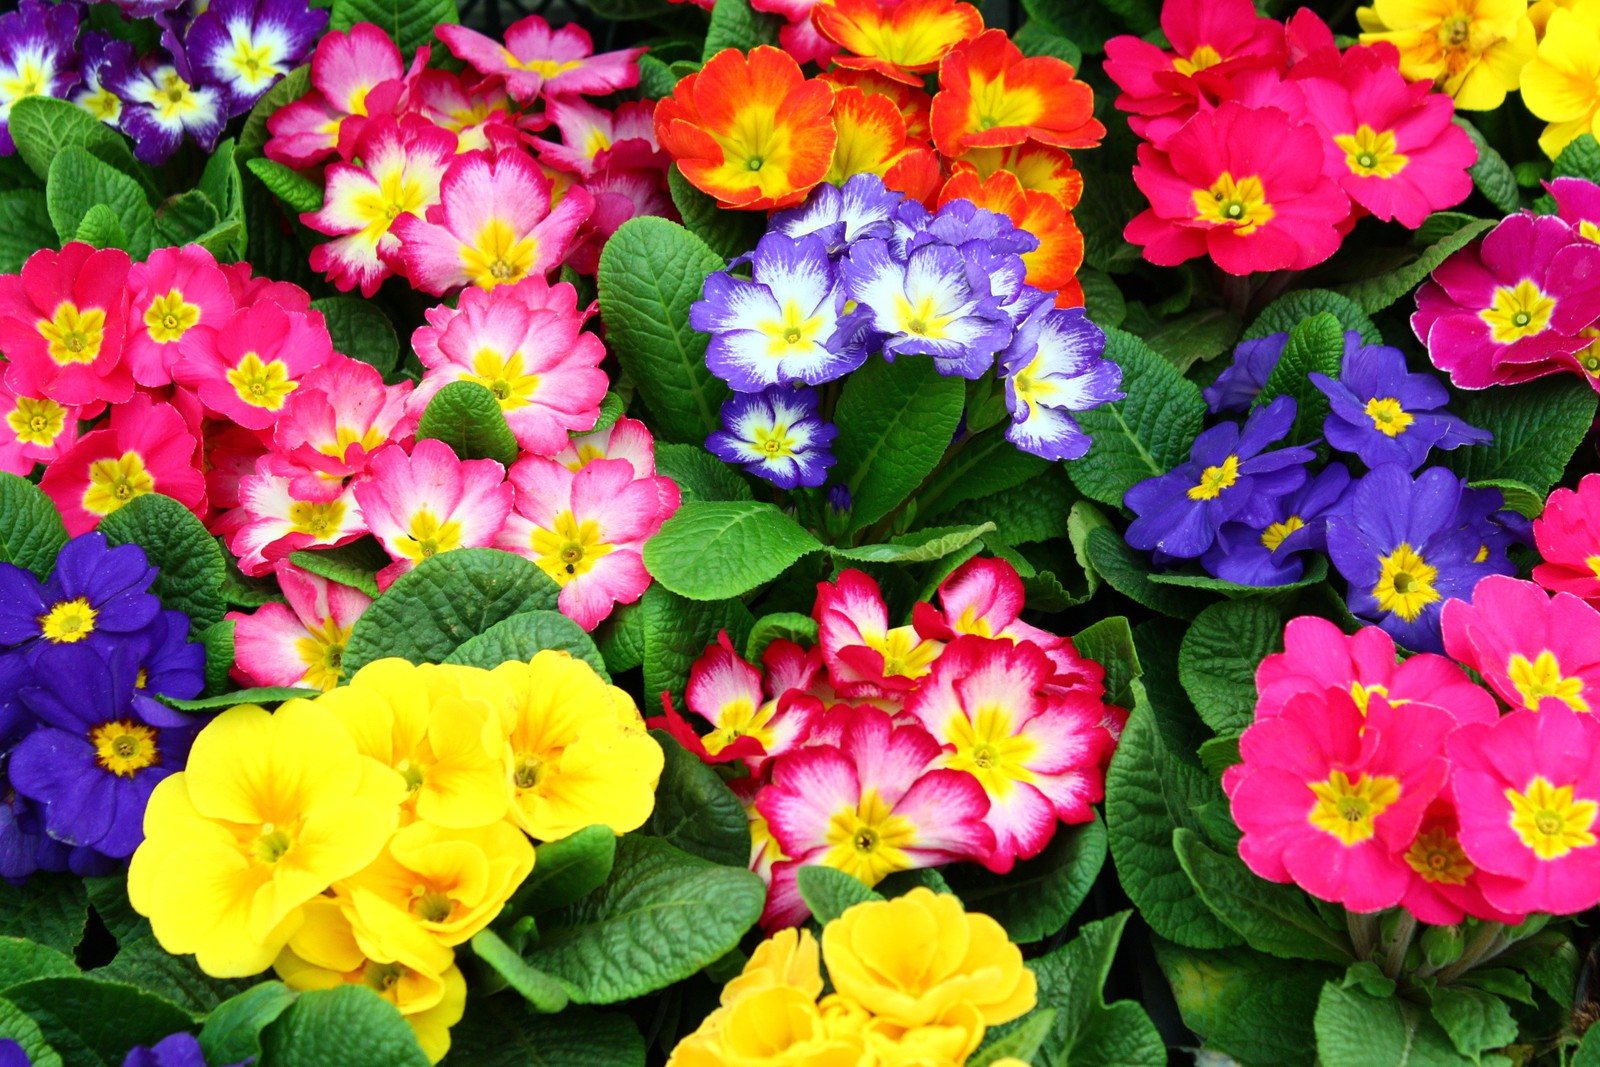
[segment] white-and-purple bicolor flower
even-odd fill
[[[779,386],[756,393],[739,393],[722,405],[721,414],[724,429],[708,436],[705,447],[719,458],[785,489],[822,486],[835,459],[829,449],[838,427],[823,421],[818,410],[819,399],[815,389]]]
[[[304,60],[328,24],[327,11],[309,8],[304,0],[215,0],[190,24],[184,37],[187,62],[194,81],[218,84],[227,95],[228,114],[237,116],[249,110],[275,83]]]
[[[204,152],[213,152],[228,116],[226,94],[220,87],[201,84],[192,84],[181,76],[175,65],[153,54],[125,72],[109,70],[102,74],[103,84],[122,100],[121,128],[133,139],[136,159],[152,165],[160,165],[176,151],[187,133]]]
[[[1054,461],[1081,458],[1093,443],[1070,413],[1090,410],[1106,402],[1122,399],[1120,366],[1104,357],[1105,335],[1079,308],[1061,309],[1048,308],[1029,317],[1018,330],[1009,349],[1001,358],[1007,405],[1013,419],[1005,437],[1023,451]]]
[[[79,8],[72,4],[52,4],[37,0],[22,0],[16,9],[0,17],[0,155],[10,155],[16,150],[9,129],[10,110],[17,100],[35,95],[65,98],[78,79],[74,45],[79,25]]]

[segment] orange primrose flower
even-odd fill
[[[1056,307],[1074,307],[1083,305],[1082,288],[1075,276],[1084,256],[1083,237],[1070,213],[1049,193],[1025,189],[1015,174],[1000,169],[982,180],[974,169],[964,169],[946,182],[939,196],[939,207],[955,199],[967,199],[982,208],[1006,215],[1018,229],[1031,233],[1038,238],[1040,247],[1021,256],[1027,269],[1026,282],[1046,292],[1057,292]]]
[[[888,96],[868,95],[855,87],[836,91],[833,115],[837,138],[833,159],[825,180],[841,187],[850,176],[862,173],[871,173],[883,178],[887,187],[923,202],[931,199],[943,181],[938,159],[929,145],[907,138],[902,114]]]
[[[679,81],[673,95],[658,102],[654,117],[657,142],[671,155],[689,182],[729,207],[760,210],[796,205],[826,176],[837,140],[831,115],[835,91],[825,83],[805,79],[796,60],[777,48],[761,45],[746,55],[731,47],[718,53],[698,72]]]
[[[1048,193],[1069,211],[1077,205],[1083,191],[1083,178],[1073,165],[1071,155],[1064,150],[1030,141],[1018,146],[973,149],[957,159],[949,161],[952,175],[971,170],[981,179],[986,179],[997,171],[1008,171],[1016,175],[1023,189]]]
[[[875,71],[891,79],[920,88],[922,81],[918,74],[933,71],[953,47],[982,33],[984,26],[977,7],[954,0],[904,0],[898,3],[881,3],[876,0],[828,0],[813,7],[811,17],[819,33],[851,54],[834,57],[835,66]]]
[[[908,137],[921,142],[931,142],[929,114],[932,98],[919,87],[914,87],[874,71],[835,67],[819,76],[821,80],[833,85],[836,89],[855,88],[866,94],[885,96],[893,101],[904,119]]]
[[[1017,145],[1029,139],[1061,148],[1095,147],[1106,131],[1093,116],[1093,95],[1089,85],[1074,79],[1075,68],[1060,59],[1045,56],[1026,58],[1003,30],[994,29],[958,46],[941,62],[939,76],[940,91],[933,97],[931,124],[935,146],[944,156],[953,157],[975,148]]]

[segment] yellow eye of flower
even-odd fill
[[[1438,573],[1437,568],[1430,565],[1408,543],[1402,542],[1393,552],[1380,558],[1380,577],[1372,592],[1382,611],[1398,613],[1406,622],[1414,622],[1428,605],[1441,599],[1441,595],[1434,586]]]
[[[1436,828],[1420,833],[1405,854],[1406,863],[1426,881],[1437,884],[1462,885],[1476,869],[1466,856],[1458,841],[1443,829]]]
[[[1336,770],[1323,782],[1308,783],[1308,787],[1317,800],[1307,818],[1311,825],[1336,837],[1346,846],[1352,846],[1372,838],[1375,833],[1375,820],[1400,799],[1402,790],[1398,779],[1390,776],[1371,776],[1361,773],[1352,781],[1344,772]]]
[[[1235,233],[1241,236],[1249,235],[1275,218],[1275,211],[1266,198],[1266,192],[1259,176],[1252,175],[1237,180],[1228,172],[1224,170],[1210,188],[1194,190],[1192,195],[1196,220],[1234,227]]]
[[[90,730],[89,739],[96,749],[96,760],[101,767],[120,777],[128,777],[160,761],[157,743],[158,732],[154,728],[127,720],[102,723]]]
[[[1542,776],[1535,776],[1521,793],[1508,787],[1504,794],[1512,806],[1510,824],[1524,844],[1543,860],[1560,858],[1578,848],[1594,846],[1597,839],[1591,830],[1600,811],[1600,805],[1591,800],[1575,800],[1573,785],[1557,787]]]
[[[1374,429],[1393,439],[1407,430],[1414,421],[1414,417],[1403,409],[1396,397],[1370,399],[1364,409],[1365,413],[1372,421]]]
[[[1238,482],[1239,458],[1234,455],[1228,455],[1221,466],[1213,466],[1205,468],[1198,483],[1187,490],[1187,496],[1194,500],[1212,500],[1219,496],[1223,490],[1230,488]]]
[[[97,612],[83,596],[69,601],[58,602],[38,620],[43,638],[53,643],[71,644],[83,640],[95,631]]]
[[[1523,699],[1525,707],[1537,710],[1543,698],[1554,697],[1561,700],[1575,712],[1588,712],[1592,709],[1582,695],[1585,687],[1581,677],[1563,677],[1559,662],[1552,651],[1545,649],[1532,661],[1520,653],[1513,654],[1508,661],[1507,675]]]

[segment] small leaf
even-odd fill
[[[617,838],[615,832],[606,825],[594,825],[578,830],[564,838],[537,845],[534,869],[517,890],[506,910],[511,915],[538,915],[571,904],[590,893],[608,878],[614,865]]]
[[[860,562],[909,564],[941,559],[958,551],[995,529],[994,522],[985,522],[979,525],[938,527],[919,530],[893,538],[889,543],[848,548],[830,547],[829,552],[837,558]]]
[[[260,1031],[277,1018],[295,1001],[297,994],[281,982],[267,981],[254,986],[222,1003],[208,1015],[198,1037],[207,1063],[234,1064],[261,1055]]]
[[[293,699],[312,699],[322,694],[320,690],[289,687],[253,687],[190,700],[163,697],[161,701],[180,711],[201,711],[230,708],[246,704],[277,704]]]
[[[776,45],[778,41],[778,28],[784,24],[782,19],[766,13],[753,10],[749,0],[715,0],[701,60],[707,61],[722,50],[731,48],[745,53],[760,45]]]
[[[246,166],[279,201],[296,213],[311,213],[319,211],[323,207],[324,189],[302,173],[280,163],[261,157],[248,159]]]
[[[511,616],[461,644],[443,662],[491,669],[508,661],[531,661],[538,652],[546,650],[564,651],[589,664],[600,678],[609,683],[611,679],[604,661],[592,639],[576,622],[556,611],[530,611]]]
[[[371,302],[351,296],[334,296],[312,301],[311,307],[322,314],[336,351],[371,365],[387,378],[395,371],[399,357],[399,342],[394,328],[387,315]]]
[[[1481,220],[1475,219],[1427,248],[1413,260],[1396,270],[1338,287],[1335,291],[1350,298],[1370,314],[1383,310],[1406,296],[1444,260],[1495,225],[1497,220]]]
[[[750,820],[738,798],[712,768],[687,751],[665,731],[656,730],[651,733],[663,750],[665,763],[656,793],[656,801],[645,831],[691,854],[724,866],[740,867],[748,863],[751,852]]]
[[[800,894],[818,923],[825,924],[836,919],[851,907],[864,902],[885,900],[883,896],[848,872],[824,865],[805,865],[796,872]]]
[[[120,221],[114,211],[107,204],[94,204],[84,216],[73,239],[90,245],[96,248],[124,248],[128,241]]]
[[[375,574],[390,562],[388,555],[374,538],[364,537],[347,544],[329,549],[301,550],[290,553],[291,563],[327,580],[352,587],[375,599],[380,595]]]
[[[750,664],[760,664],[767,649],[774,640],[785,639],[805,647],[817,643],[818,625],[811,616],[792,612],[783,612],[763,616],[756,621],[745,646],[744,657]]]
[[[777,577],[793,563],[824,546],[794,520],[772,504],[738,501],[685,503],[644,546],[644,565],[662,586],[694,600],[718,600],[741,595]]]
[[[429,1067],[429,1058],[423,1053],[412,1030],[395,1006],[364,985],[341,985],[334,988],[306,992],[261,1032],[262,1054],[257,1062],[260,1067],[305,1067],[324,1064],[342,1067]]]
[[[85,218],[96,205],[106,206],[113,212],[126,239],[127,250],[134,259],[143,259],[153,247],[154,214],[138,182],[79,147],[65,147],[51,161],[45,192],[48,215],[61,241],[69,241],[76,236]]]
[[[68,539],[60,516],[50,498],[33,483],[13,474],[0,473],[0,562],[8,562],[27,569],[41,580],[48,578],[54,569],[56,558]]]
[[[568,996],[559,982],[530,965],[492,930],[484,929],[472,937],[471,946],[479,958],[501,977],[539,1012],[552,1013],[562,1010],[568,1004]]]
[[[476,381],[457,380],[443,386],[428,403],[418,423],[416,434],[418,440],[437,439],[446,443],[461,460],[493,459],[507,469],[515,463],[519,454],[516,440],[506,421],[501,405],[490,390]]]
[[[1241,601],[1216,604],[1202,611],[1184,636],[1179,655],[1179,678],[1202,719],[1218,734],[1239,733],[1253,722],[1256,693],[1255,672],[1264,656],[1282,649],[1284,621],[1277,610],[1260,602]]]
[[[197,517],[177,501],[155,492],[135,498],[106,517],[97,527],[111,545],[134,544],[140,548],[151,565],[160,570],[151,588],[166,609],[181,611],[190,618],[192,631],[198,633],[220,621],[228,608],[220,590],[227,573],[222,550]]]
[[[1247,329],[1241,340],[1245,341],[1262,338],[1278,333],[1287,333],[1302,322],[1322,313],[1332,314],[1343,329],[1361,334],[1363,343],[1371,345],[1383,344],[1382,336],[1366,312],[1349,297],[1324,289],[1303,289],[1288,293],[1269,304]]]
[[[1330,410],[1328,398],[1310,381],[1308,375],[1314,372],[1333,378],[1338,377],[1345,348],[1344,328],[1331,313],[1323,312],[1301,322],[1291,329],[1284,351],[1255,400],[1253,407],[1260,408],[1279,396],[1289,396],[1296,401],[1295,421],[1283,444],[1290,445],[1305,443],[1320,437],[1323,423]]]

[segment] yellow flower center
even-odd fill
[[[15,73],[10,77],[0,77],[0,99],[12,102],[23,97],[43,94],[49,78],[47,71],[31,56],[24,56],[19,63]]]
[[[225,377],[240,399],[249,405],[275,411],[282,409],[287,396],[297,388],[299,383],[290,380],[287,366],[283,361],[275,359],[264,363],[254,351],[247,353],[236,367],[227,371]]]
[[[413,888],[410,909],[423,923],[442,923],[447,921],[455,909],[456,903],[448,894],[428,885],[419,884]]]
[[[897,676],[911,678],[920,678],[928,673],[934,660],[938,657],[940,647],[936,642],[922,640],[912,626],[901,626],[887,631],[882,635],[864,635],[864,644],[881,654],[884,660],[883,674],[887,677]]]
[[[423,507],[413,514],[408,525],[408,536],[396,538],[396,547],[405,557],[419,562],[440,553],[461,547],[461,524],[454,520],[440,521],[429,508]]]
[[[99,356],[103,342],[106,316],[104,310],[93,307],[81,310],[72,301],[62,301],[55,309],[50,319],[36,321],[36,330],[47,342],[48,353],[54,362],[62,366],[91,363]]]
[[[96,749],[96,760],[102,768],[120,777],[131,777],[137,772],[158,762],[157,732],[154,728],[127,720],[119,720],[98,725],[89,732],[89,739]]]
[[[1414,622],[1428,605],[1441,599],[1441,595],[1433,585],[1438,573],[1437,568],[1430,566],[1407,542],[1402,542],[1393,552],[1380,558],[1380,577],[1372,591],[1381,611],[1398,613],[1406,622]]]
[[[580,67],[582,63],[576,60],[560,61],[549,59],[521,60],[508,50],[504,50],[506,64],[515,69],[534,72],[547,79]]]
[[[765,459],[772,460],[793,457],[796,453],[795,448],[797,441],[790,433],[790,429],[785,423],[777,423],[769,427],[757,426],[754,430],[752,443],[755,449],[764,455]]]
[[[889,804],[873,789],[866,789],[857,806],[840,810],[831,817],[824,837],[828,846],[821,863],[850,873],[868,885],[875,885],[890,873],[910,868],[911,862],[904,849],[916,839],[916,828],[907,818],[893,814]]]
[[[1238,456],[1228,455],[1221,466],[1211,466],[1204,469],[1197,484],[1187,490],[1187,496],[1194,500],[1212,500],[1219,496],[1222,491],[1231,487],[1237,483],[1239,463]]]
[[[287,829],[269,822],[261,825],[260,832],[251,844],[250,853],[255,861],[269,865],[277,863],[293,847],[294,841],[293,837]]]
[[[714,756],[743,736],[752,736],[769,750],[776,736],[770,727],[777,707],[777,701],[769,701],[758,707],[749,697],[739,697],[723,705],[719,712],[716,728],[702,739],[708,753]]]
[[[1304,528],[1305,524],[1302,518],[1297,515],[1291,515],[1285,520],[1270,525],[1262,532],[1261,543],[1270,551],[1275,552],[1288,536],[1298,530]]]
[[[1462,49],[1468,47],[1471,37],[1471,17],[1466,14],[1456,14],[1440,21],[1438,28],[1438,38],[1442,46],[1448,49]]]
[[[463,269],[472,283],[484,289],[491,289],[498,285],[520,281],[531,272],[536,261],[539,243],[532,234],[518,239],[510,223],[496,216],[485,223],[473,244],[460,252]]]
[[[1396,137],[1393,130],[1375,131],[1369,125],[1361,124],[1353,134],[1337,135],[1333,138],[1336,144],[1345,154],[1347,166],[1354,175],[1361,177],[1391,178],[1401,172],[1409,162],[1409,157],[1396,151]]]
[[[292,531],[308,535],[318,540],[327,540],[337,535],[345,515],[346,504],[338,499],[327,502],[294,501],[287,510]]]
[[[1463,885],[1476,869],[1467,858],[1457,839],[1440,827],[1421,832],[1404,855],[1407,864],[1427,882],[1450,885]]]
[[[1512,683],[1522,697],[1525,707],[1537,710],[1543,698],[1554,697],[1561,700],[1575,712],[1590,712],[1591,706],[1583,699],[1584,683],[1580,677],[1563,677],[1558,660],[1551,650],[1545,649],[1532,661],[1520,653],[1510,656],[1507,673]]]
[[[1035,774],[1025,765],[1038,751],[1038,743],[1024,734],[1016,734],[1012,716],[1007,708],[991,705],[981,707],[970,717],[955,714],[949,722],[949,740],[956,750],[946,758],[945,766],[973,774],[992,798],[1008,796],[1016,782],[1031,783]]]
[[[1196,189],[1192,194],[1196,219],[1234,227],[1236,233],[1242,236],[1248,235],[1274,218],[1276,213],[1268,201],[1260,178],[1253,175],[1237,180],[1225,170],[1209,189]]]
[[[473,374],[464,376],[466,380],[477,382],[491,391],[504,411],[513,411],[528,406],[539,389],[540,378],[537,374],[524,374],[521,351],[503,354],[487,347],[473,356]]]
[[[771,358],[778,359],[795,354],[798,350],[812,346],[823,328],[825,320],[821,314],[806,316],[797,301],[789,299],[780,310],[780,318],[759,322],[757,328],[769,338],[768,354]]]
[[[301,680],[303,684],[324,691],[333,690],[343,678],[342,657],[354,626],[340,628],[330,616],[320,626],[308,628],[306,637],[295,640],[295,651],[307,668]]]
[[[271,80],[285,71],[273,61],[273,48],[267,43],[256,44],[247,36],[240,34],[235,37],[233,53],[226,60],[241,80],[253,87]]]
[[[1555,298],[1545,294],[1532,280],[1524,279],[1511,288],[1501,287],[1495,290],[1490,307],[1479,312],[1479,317],[1490,326],[1492,339],[1499,344],[1509,344],[1542,332],[1549,326],[1556,304]]]
[[[1352,846],[1371,839],[1375,832],[1375,819],[1402,797],[1399,779],[1389,776],[1372,776],[1362,773],[1353,781],[1342,771],[1334,770],[1325,781],[1307,784],[1315,798],[1315,803],[1307,817],[1311,825],[1336,837],[1346,846]]]
[[[1360,712],[1364,717],[1367,713],[1371,695],[1379,695],[1392,706],[1397,706],[1410,702],[1405,698],[1396,699],[1390,697],[1386,686],[1379,684],[1364,685],[1359,682],[1351,682],[1350,693]]]
[[[201,310],[197,305],[187,303],[179,289],[173,288],[166,294],[155,299],[145,313],[144,318],[151,339],[159,344],[179,341],[188,330],[199,322]]]
[[[989,130],[998,127],[1031,125],[1043,112],[1042,101],[1037,93],[1025,85],[1008,85],[1003,71],[990,81],[974,69],[969,76],[972,94],[969,117],[973,125],[982,130]]]
[[[1600,378],[1600,340],[1595,340],[1573,355],[1582,370],[1591,378]],[[1593,328],[1587,328],[1579,332],[1582,337],[1600,338],[1600,331]]]
[[[1597,840],[1591,830],[1600,808],[1593,800],[1574,800],[1572,784],[1558,787],[1542,776],[1535,776],[1521,793],[1508,787],[1504,793],[1513,808],[1509,824],[1527,846],[1542,860],[1558,859],[1578,848],[1593,846]]]
[[[1030,363],[1012,377],[1011,381],[1014,394],[1027,408],[1026,418],[1030,419],[1034,417],[1036,404],[1043,399],[1052,397],[1061,391],[1056,383],[1039,377],[1044,357],[1042,353],[1036,355]]]
[[[120,116],[122,105],[121,99],[108,89],[102,88],[77,101],[83,108],[96,118],[104,122],[115,122]]]
[[[138,497],[154,491],[156,482],[144,465],[139,454],[130,450],[117,457],[94,461],[89,467],[89,486],[85,489],[81,501],[82,508],[91,513],[104,516],[116,511]]]
[[[58,602],[38,619],[43,637],[54,643],[70,644],[84,639],[94,632],[97,612],[83,596],[72,600]]]
[[[1189,57],[1174,57],[1173,62],[1173,69],[1182,74],[1191,75],[1198,71],[1218,65],[1222,62],[1222,58],[1218,51],[1209,45],[1200,45]]]
[[[898,331],[933,340],[946,339],[948,329],[956,316],[949,314],[941,314],[935,296],[926,296],[914,304],[902,295],[895,294],[895,325]]]
[[[537,557],[536,563],[562,587],[589,572],[597,561],[613,551],[615,546],[603,541],[603,532],[597,520],[585,519],[580,522],[571,510],[560,513],[555,519],[553,531],[535,527],[530,539],[531,546]]]
[[[7,414],[7,423],[19,442],[44,447],[51,446],[64,428],[66,419],[66,408],[52,400],[45,398],[18,397],[15,408]]]
[[[1392,439],[1404,432],[1414,421],[1414,417],[1403,409],[1397,399],[1391,398],[1374,398],[1368,401],[1364,409],[1366,414],[1372,421],[1374,428]]]

